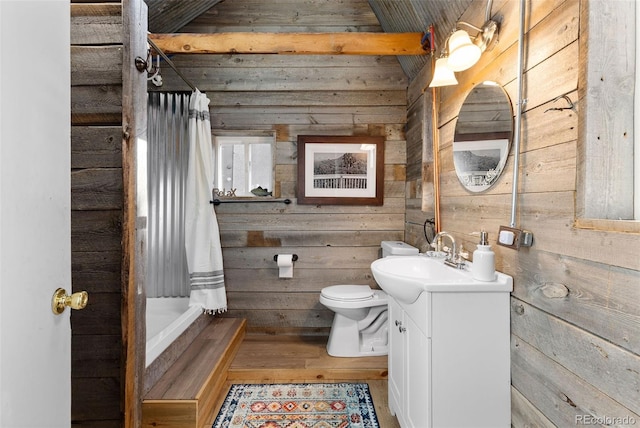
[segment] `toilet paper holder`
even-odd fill
[[[296,261],[298,260],[298,256],[297,254],[293,254],[292,257],[292,261]],[[275,256],[274,254],[273,260],[277,262],[278,256],[278,254],[276,254]]]

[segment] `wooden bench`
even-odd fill
[[[213,422],[215,404],[227,376],[227,371],[245,335],[246,323],[245,319],[216,318],[200,333],[185,351],[149,391],[143,401],[142,408],[142,426],[146,428],[158,427],[169,428],[201,428],[209,426]]]

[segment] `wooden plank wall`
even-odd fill
[[[627,418],[632,423],[613,422],[617,426],[630,426],[640,422],[640,246],[638,234],[575,227],[576,214],[578,111],[546,111],[552,107],[563,107],[567,102],[555,98],[567,93],[580,109],[578,93],[580,25],[581,9],[587,3],[577,0],[527,1],[527,37],[524,85],[527,102],[524,106],[517,225],[533,232],[534,246],[516,251],[495,245],[497,269],[515,277],[512,298],[512,426],[577,426],[580,417]],[[493,188],[486,193],[471,195],[458,183],[453,166],[451,145],[458,111],[466,95],[475,84],[490,78],[504,85],[514,104],[516,99],[517,36],[519,20],[518,1],[493,2],[493,14],[500,17],[502,24],[499,44],[494,51],[485,53],[478,64],[468,71],[457,74],[459,85],[440,89],[439,110],[442,228],[450,232],[469,249],[474,248],[476,239],[469,234],[485,227],[494,245],[500,225],[510,225],[513,153],[504,174]],[[474,1],[461,19],[475,23],[484,16],[485,1]],[[408,99],[418,98],[421,85],[412,81]]]
[[[120,3],[71,3],[71,101],[72,133],[71,137],[72,267],[73,290],[88,290],[89,302],[85,310],[72,312],[72,424],[79,427],[119,427],[122,423],[121,395],[122,391],[122,371],[121,283],[123,196],[122,173],[122,83],[123,29]]]
[[[407,152],[406,204],[405,242],[415,246],[422,252],[431,249],[427,245],[427,238],[432,239],[434,222],[429,229],[428,219],[435,221],[435,208],[433,194],[434,189],[433,134],[432,118],[433,114],[433,93],[427,86],[429,82],[428,78],[431,74],[431,65],[428,65],[412,80],[408,89],[407,100],[408,107],[406,132]]]
[[[377,258],[380,241],[403,239],[405,214],[405,154],[404,125],[406,121],[406,97],[407,79],[395,57],[274,55],[174,55],[173,60],[182,73],[212,100],[210,108],[213,131],[241,130],[274,132],[276,136],[275,171],[275,196],[293,199],[293,204],[225,204],[216,208],[221,231],[229,308],[228,316],[248,318],[248,331],[328,333],[333,314],[318,302],[321,287],[337,284],[375,284],[368,265]],[[295,198],[297,162],[296,138],[300,134],[386,136],[384,206],[326,206],[298,205]],[[238,0],[231,2],[222,2],[181,30],[185,32],[257,31],[274,32],[301,31],[307,32],[382,31],[366,0],[314,0],[305,2]],[[273,256],[280,253],[294,253],[299,256],[292,279],[279,279]],[[166,68],[162,72],[165,84],[161,90],[185,90],[189,88]]]

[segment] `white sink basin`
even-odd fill
[[[473,280],[470,270],[471,262],[466,269],[458,269],[445,265],[442,259],[431,258],[423,255],[415,256],[392,256],[379,259],[371,263],[371,270],[376,281],[386,293],[403,302],[409,304],[414,303],[423,291],[436,292],[511,292],[513,288],[513,279],[509,276],[496,271],[496,280],[488,282]]]

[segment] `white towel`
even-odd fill
[[[206,95],[196,90],[191,98],[189,113],[189,162],[187,180],[185,215],[185,240],[187,260],[190,277],[190,306],[200,306],[208,313],[224,312],[227,308],[226,292],[224,284],[223,263],[218,224],[214,209],[211,203],[214,171],[214,158],[211,137],[211,130],[209,112],[209,100]]]

